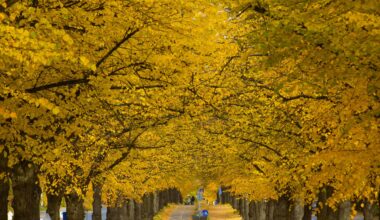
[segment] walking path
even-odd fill
[[[194,206],[190,205],[180,205],[176,207],[171,214],[169,220],[191,220],[191,217],[195,210]]]
[[[209,212],[209,216],[210,220],[242,220],[242,219],[238,214],[234,213],[234,210],[228,205],[222,205],[212,206],[202,205],[202,209],[207,209]],[[169,219],[170,220],[191,220],[192,215],[195,213],[195,207],[193,206],[185,205],[181,205],[176,207],[176,208],[172,213]]]
[[[210,218],[210,220],[242,220],[242,219],[239,215],[234,212],[236,211],[232,209],[231,206],[227,205],[219,205],[215,206],[209,206],[205,208],[208,209]]]

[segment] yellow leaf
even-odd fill
[[[95,64],[92,64],[90,67],[91,70],[95,72],[97,68]]]
[[[11,112],[9,116],[11,117],[9,118],[17,118],[17,114],[15,112]]]
[[[89,61],[86,57],[82,56],[80,58],[81,63],[85,66],[87,66],[89,63]]]
[[[57,113],[58,115],[60,111],[58,107],[54,107],[52,110],[53,114],[57,115]]]
[[[69,44],[70,45],[72,45],[74,43],[71,37],[67,34],[66,33],[63,37],[63,40]]]

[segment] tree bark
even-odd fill
[[[274,220],[288,220],[289,218],[289,201],[288,199],[284,197],[280,197],[278,201],[277,202],[276,207],[274,213]]]
[[[3,179],[1,180],[0,181],[0,220],[6,220],[8,219],[7,215],[8,211],[8,201],[9,187],[9,182],[7,179]]]
[[[72,193],[65,196],[65,199],[67,207],[67,216],[68,220],[83,220],[85,216],[84,208],[83,204],[83,200],[80,196],[75,193]]]
[[[114,205],[112,206],[108,206],[107,209],[107,220],[123,220],[123,216],[122,218],[123,212],[123,208],[126,208],[125,203],[124,201],[123,203],[122,197],[118,196],[118,197]],[[94,192],[95,194],[95,191]]]
[[[121,207],[115,206],[117,207],[107,207],[107,220],[124,220],[123,216],[122,218],[123,212],[122,214],[123,210],[121,210],[125,207]]]
[[[99,183],[97,183],[93,182],[93,204],[92,202],[93,209],[92,220],[103,220],[101,219],[102,215],[102,206],[101,195],[102,185]]]
[[[127,220],[136,220],[134,219],[135,215],[135,201],[131,199],[128,199],[128,216]]]
[[[237,199],[234,195],[233,197],[233,208],[237,210],[239,209],[239,204],[238,197]]]
[[[256,202],[255,201],[251,201],[249,204],[249,220],[256,220],[257,216],[256,218],[256,207],[255,209],[256,204],[255,204]]]
[[[374,205],[369,203],[369,202],[366,201],[364,207],[363,212],[364,216],[364,220],[374,220]]]
[[[143,201],[141,209],[142,215],[142,219],[147,220],[145,219],[150,219],[151,215],[152,217],[151,211],[150,198],[150,194],[145,194],[142,199]]]
[[[245,199],[241,198],[238,200],[238,204],[239,208],[238,209],[241,216],[244,217],[244,211],[245,213],[244,206],[244,200]]]
[[[51,219],[52,220],[60,220],[60,207],[63,196],[64,195],[59,194],[57,195],[49,193],[47,193],[47,200],[48,204],[47,205],[47,211],[46,211],[49,215]]]
[[[138,202],[140,203],[135,203],[135,216],[134,220],[142,220],[142,203]]]
[[[40,199],[41,191],[38,182],[37,171],[37,167],[33,164],[26,161],[23,161],[18,164],[14,166],[12,174],[12,186],[14,198],[12,204],[14,212],[13,220],[26,220],[24,219],[33,220],[40,220],[40,209],[39,211],[40,203]]]
[[[255,220],[266,220],[267,216],[267,203],[264,201],[259,201],[255,203],[256,211],[256,216]]]
[[[319,206],[320,211],[317,215],[317,219],[320,220],[334,220],[338,219],[338,213],[328,206],[326,204],[327,199],[331,196],[333,192],[333,188],[328,186],[321,190],[318,196],[318,202],[322,204],[324,206],[320,207]]]
[[[8,173],[8,158],[7,153],[5,150],[2,152],[0,152],[0,176],[4,174],[3,178],[0,178],[0,220],[6,220],[8,219],[7,215],[8,211],[8,199],[10,184],[9,186]]]
[[[304,208],[304,215],[302,219],[303,220],[312,220],[312,212],[311,205],[305,205]]]
[[[154,215],[158,213],[159,209],[159,194],[158,192],[154,192],[153,195],[153,213]]]
[[[297,201],[293,201],[291,212],[290,215],[291,213],[290,219],[295,220],[303,220],[304,212],[304,203],[300,200],[295,200]]]
[[[275,204],[276,206],[275,201],[271,200],[267,203],[267,211],[266,216],[267,216],[266,220],[274,220]]]
[[[350,219],[351,207],[351,202],[349,201],[345,201],[340,204],[339,205],[339,209],[338,220],[345,220]]]
[[[243,215],[244,220],[249,220],[249,201],[248,199],[244,199],[244,209],[245,213],[244,211],[244,217]]]

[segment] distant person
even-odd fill
[[[191,198],[191,205],[194,205],[195,199],[195,197],[193,195]]]

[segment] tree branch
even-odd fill
[[[131,28],[129,28],[126,33],[124,37],[109,51],[96,63],[96,67],[98,67],[107,60],[108,57],[112,55],[114,51],[115,51],[123,44],[137,33],[140,29],[136,29],[131,31]]]

